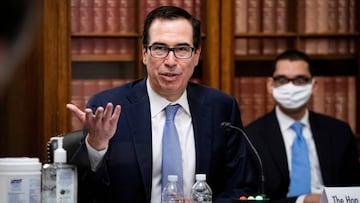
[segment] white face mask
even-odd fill
[[[274,98],[279,104],[285,108],[290,109],[295,109],[300,107],[306,103],[307,102],[308,102],[311,96],[312,92],[313,83],[312,83],[305,85],[298,86],[294,85],[290,82],[289,83],[278,87],[274,87],[272,92]]]

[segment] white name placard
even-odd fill
[[[321,195],[320,203],[360,203],[360,187],[324,187],[324,189]]]

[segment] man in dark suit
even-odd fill
[[[143,60],[148,74],[146,78],[96,94],[90,99],[84,112],[71,104],[66,105],[84,124],[86,130],[81,144],[77,152],[72,157],[71,162],[79,166],[79,188],[80,202],[144,202],[159,203],[161,199],[161,180],[167,177],[162,177],[162,155],[169,152],[162,153],[162,137],[165,120],[164,109],[167,105],[179,104],[181,108],[177,112],[174,120],[179,136],[179,141],[181,146],[184,190],[185,198],[189,198],[191,187],[194,183],[195,173],[203,173],[207,174],[207,180],[213,191],[213,202],[230,202],[230,199],[249,194],[255,187],[255,180],[245,141],[237,132],[227,132],[221,129],[221,122],[227,121],[242,128],[239,109],[235,99],[217,90],[197,84],[189,83],[195,67],[198,63],[201,50],[200,46],[201,34],[200,23],[184,10],[176,7],[167,6],[158,8],[149,13],[145,21],[143,35]]]
[[[349,186],[360,185],[360,169],[354,136],[348,124],[334,118],[316,113],[308,110],[307,105],[312,94],[316,92],[316,80],[313,76],[313,73],[309,58],[305,53],[294,50],[288,50],[281,54],[275,59],[273,67],[273,76],[268,81],[268,90],[271,91],[277,105],[274,110],[246,126],[245,130],[256,148],[263,162],[265,182],[265,195],[272,200],[276,200],[286,202],[319,202],[321,193],[324,186]],[[291,184],[296,182],[295,178],[296,174],[291,174],[298,169],[293,168],[297,164],[292,164],[292,159],[299,156],[294,157],[292,153],[292,147],[297,133],[291,128],[294,122],[300,123],[302,127],[302,133],[306,143],[309,163],[309,188],[308,192],[291,193]],[[300,179],[306,179],[305,173],[300,174]]]

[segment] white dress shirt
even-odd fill
[[[311,171],[311,193],[316,193],[320,194],[322,191],[324,186],[320,169],[319,162],[315,145],[311,130],[311,127],[309,121],[309,113],[307,109],[304,116],[300,121],[304,125],[303,130],[303,135],[306,141],[308,148],[309,152],[309,156]],[[280,110],[278,106],[275,107],[276,114],[280,127],[285,145],[287,158],[289,169],[289,175],[291,172],[291,161],[292,155],[291,150],[291,146],[296,136],[295,131],[291,129],[291,125],[296,121],[285,114]],[[303,195],[298,197],[296,203],[303,202],[305,195]]]
[[[169,101],[157,94],[151,87],[147,79],[147,91],[149,96],[152,127],[152,158],[153,162],[152,171],[152,180],[151,203],[157,203],[161,202],[161,174],[162,152],[162,140],[163,130],[165,123],[165,115],[164,108],[170,104],[180,104],[181,108],[178,109],[175,118],[175,125],[177,129],[182,153],[183,175],[183,186],[184,194],[186,198],[190,197],[191,188],[195,181],[195,175],[196,157],[194,135],[191,116],[186,91],[183,94],[178,101],[172,102]],[[108,149],[97,151],[90,146],[86,140],[86,145],[88,150],[89,158],[92,170],[95,171],[102,158]]]

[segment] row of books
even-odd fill
[[[235,25],[234,29],[236,34],[243,33],[284,33],[288,31],[287,20],[288,22],[288,4],[287,0],[235,0],[235,13],[234,11],[235,19]]]
[[[244,33],[283,33],[291,31],[295,31],[294,20],[295,19],[299,20],[296,23],[300,32],[307,33],[354,33],[356,30],[356,0],[298,0],[297,5],[293,2],[289,0],[235,0],[235,34]],[[290,6],[298,6],[299,13],[291,13],[292,10]]]
[[[140,0],[140,17],[139,19],[141,23],[139,24],[142,24],[147,14],[154,9],[160,6],[171,5],[179,7],[184,9],[194,16],[196,19],[201,20],[201,16],[202,14],[201,9],[202,5],[202,1],[206,1],[204,0]]]
[[[124,38],[73,38],[71,44],[71,51],[73,55],[82,55],[89,54],[93,55],[116,54],[120,54],[124,55],[129,54],[133,55],[134,54],[137,47],[137,41],[136,39]]]
[[[119,0],[71,0],[71,32],[95,32],[99,33],[112,32],[135,32],[135,19],[136,19],[134,15],[136,10],[135,7],[135,1]]]
[[[133,33],[137,31],[137,27],[139,24],[140,31],[143,20],[148,13],[155,8],[162,5],[173,5],[181,7],[185,9],[195,16],[201,18],[201,0],[139,0],[139,4],[134,0],[71,0],[71,31],[74,33],[118,33],[122,32],[127,33]],[[141,23],[135,22],[138,18]],[[135,16],[138,12],[140,16]],[[138,4],[139,8],[135,8]]]
[[[326,55],[330,54],[339,55],[354,55],[356,52],[356,39],[352,38],[330,38],[326,39],[322,38],[307,38],[299,41],[299,48],[304,51],[308,54],[315,55]],[[294,41],[291,42],[285,39],[275,38],[252,39],[250,38],[236,38],[234,45],[234,51],[235,55],[239,56],[256,55],[275,55],[281,53],[287,49],[294,47]]]
[[[316,112],[325,114],[347,122],[349,123],[355,133],[356,119],[356,80],[355,76],[319,76],[315,78],[317,82],[317,89],[314,93],[309,104],[310,109]],[[275,103],[273,98],[267,87],[267,83],[268,77],[236,77],[234,80],[234,95],[238,102],[242,116],[243,124],[246,125],[270,111],[273,110]]]
[[[281,53],[286,50],[289,46],[288,41],[285,39],[266,38],[262,39],[254,39],[239,38],[235,39],[234,47],[234,51],[235,55],[239,56],[256,55],[273,55]]]
[[[319,39],[314,38],[312,39],[308,39],[304,40],[302,46],[303,46],[303,50],[308,54],[325,55],[331,54],[338,55],[353,55],[356,53],[357,41],[353,38],[345,38]]]
[[[278,34],[289,32],[294,32],[295,26],[289,23],[289,19],[298,19],[298,31],[306,33],[355,33],[356,17],[355,12],[356,4],[355,0],[298,0],[299,13],[291,13],[291,7],[296,5],[287,0],[235,0],[235,34],[242,34],[246,33],[255,34],[259,33]],[[284,50],[295,46],[295,41],[277,38],[249,38],[238,36],[235,40],[234,53],[239,56],[254,55],[274,55],[283,52]],[[355,38],[351,39],[337,38],[305,38],[300,41],[300,46],[306,53],[322,55],[331,54],[349,55],[354,54],[356,45]]]
[[[299,22],[299,30],[305,33],[322,33],[326,32],[337,33],[354,33],[357,21],[356,10],[356,0],[299,0],[300,16],[304,16],[304,20]]]

